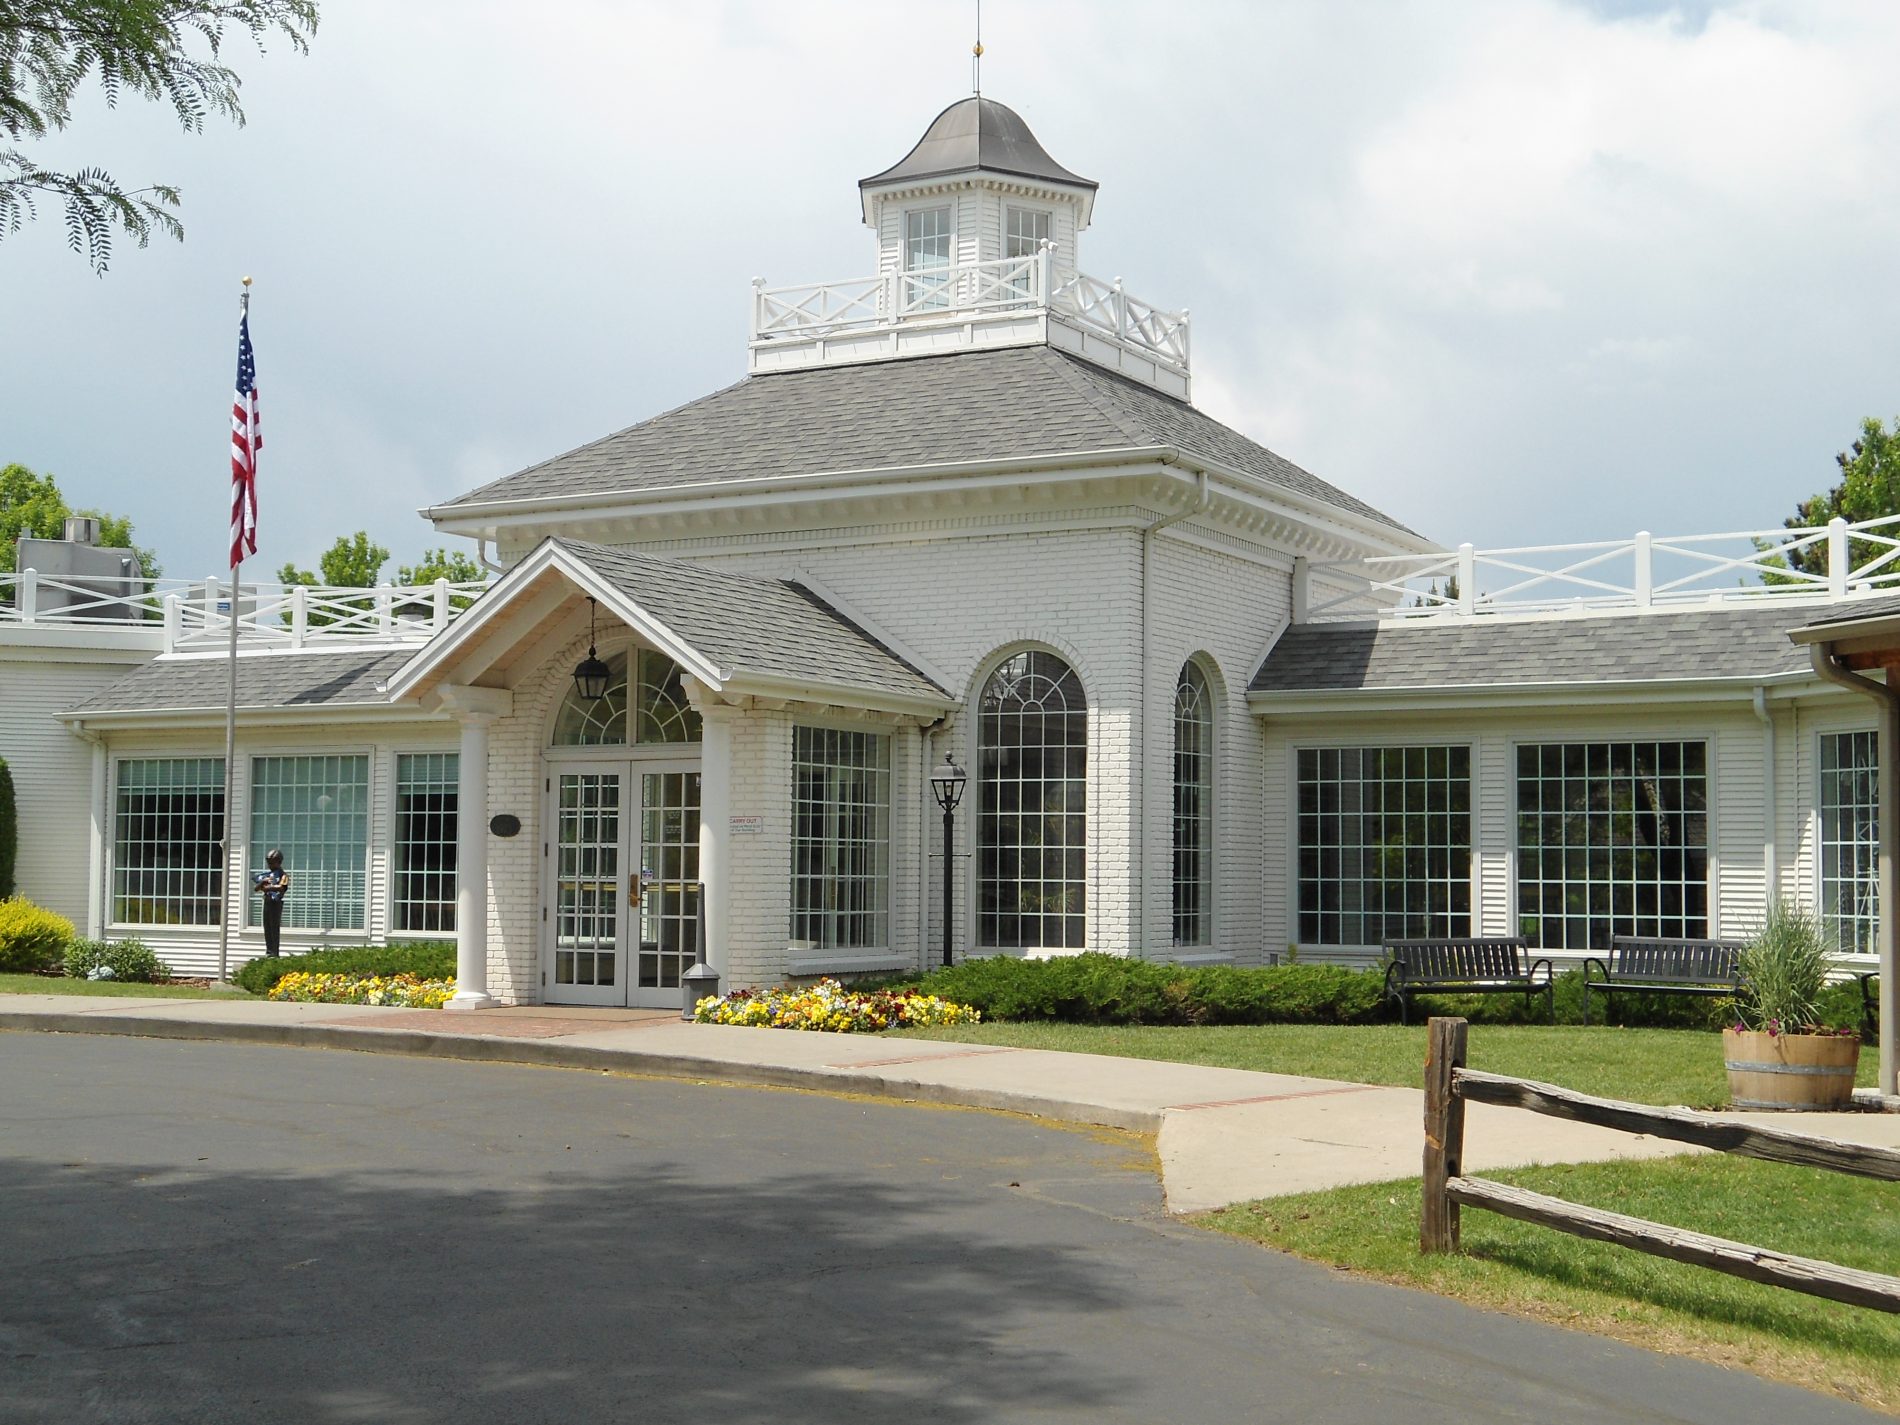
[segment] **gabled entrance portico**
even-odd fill
[[[681,974],[697,959],[702,894],[708,961],[727,976],[732,824],[784,836],[786,862],[771,872],[778,841],[748,841],[748,978],[788,954],[789,918],[772,901],[789,895],[791,767],[777,760],[778,737],[789,743],[788,709],[916,727],[953,711],[950,695],[799,584],[550,538],[391,679],[390,696],[451,712],[462,725],[457,1008],[502,1001],[670,1007],[680,1004]],[[604,688],[577,687],[576,661],[590,646],[609,669]],[[771,814],[731,815],[735,765],[743,772],[749,803]]]

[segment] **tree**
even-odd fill
[[[372,587],[377,584],[382,567],[390,557],[389,550],[372,542],[365,531],[360,530],[351,536],[339,536],[319,560],[320,577],[287,562],[279,571],[279,581],[286,585],[349,587]]]
[[[100,167],[67,173],[41,167],[29,154],[10,146],[68,128],[75,93],[94,72],[111,105],[126,93],[169,103],[186,132],[201,132],[207,115],[219,115],[243,126],[239,75],[218,61],[227,31],[247,31],[261,52],[269,35],[280,32],[298,53],[306,53],[318,21],[317,0],[0,0],[0,142],[0,219],[0,238],[16,233],[36,212],[36,196],[50,196],[64,208],[68,245],[102,275],[109,264],[115,227],[146,247],[155,232],[183,240],[179,189],[161,182],[128,191]],[[201,41],[208,54],[192,53],[192,41]]]
[[[62,495],[52,474],[41,475],[15,462],[0,469],[0,574],[17,573],[17,540],[23,537],[55,539],[63,537],[65,519],[77,514],[100,519],[100,545],[134,549],[146,578],[156,578],[163,572],[153,551],[135,546],[130,518],[108,515],[93,509],[74,511]]]
[[[1877,417],[1864,419],[1860,438],[1835,457],[1842,476],[1838,484],[1799,503],[1795,515],[1784,521],[1784,529],[1821,528],[1837,517],[1857,523],[1900,514],[1900,416],[1890,432]],[[1823,577],[1829,572],[1826,541],[1819,541],[1806,547],[1770,557],[1765,563]],[[1849,540],[1849,567],[1857,567],[1885,553],[1887,547],[1858,540]],[[1763,579],[1771,583],[1797,582],[1788,576],[1769,573]],[[1886,534],[1900,538],[1900,525],[1887,529]],[[1889,565],[1888,572],[1900,572]]]
[[[440,548],[424,551],[416,566],[399,566],[398,582],[404,585],[417,585],[430,584],[439,579],[445,579],[453,583],[479,583],[484,581],[485,575],[481,566],[461,551]]]

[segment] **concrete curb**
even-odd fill
[[[1159,1132],[1166,1111],[1115,1107],[1006,1090],[960,1087],[851,1069],[817,1069],[742,1063],[716,1058],[573,1045],[490,1036],[428,1034],[414,1031],[340,1026],[211,1022],[114,1014],[0,1011],[0,1031],[94,1034],[196,1041],[216,1041],[565,1068],[865,1095],[906,1101],[1012,1112],[1039,1118],[1113,1128],[1151,1136]]]

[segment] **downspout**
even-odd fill
[[[1774,719],[1767,706],[1767,688],[1757,685],[1752,694],[1752,709],[1763,726],[1763,813],[1764,823],[1763,846],[1764,908],[1771,907],[1779,897],[1777,838],[1778,831],[1776,729]]]
[[[1895,985],[1895,919],[1900,913],[1900,690],[1849,670],[1837,660],[1830,644],[1810,644],[1811,666],[1821,679],[1877,699],[1882,706],[1878,740],[1878,891],[1880,903],[1879,955],[1880,961],[1879,990],[1880,1037],[1878,1090],[1885,1096],[1900,1095],[1900,1059],[1895,1055],[1900,1036],[1900,985]]]
[[[508,567],[490,559],[488,555],[488,546],[489,542],[485,537],[477,540],[478,550],[478,562],[487,570],[498,575],[508,573]]]
[[[1152,720],[1153,687],[1150,675],[1151,625],[1151,572],[1153,536],[1161,530],[1206,511],[1211,502],[1208,474],[1204,468],[1197,473],[1197,497],[1192,505],[1174,514],[1157,519],[1143,529],[1141,563],[1141,708],[1140,745],[1135,749],[1136,765],[1143,770],[1133,781],[1138,802],[1134,810],[1133,839],[1137,876],[1133,953],[1136,958],[1145,958],[1145,921],[1148,907],[1147,882],[1146,793],[1151,761],[1146,755]]]

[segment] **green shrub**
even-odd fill
[[[0,901],[13,896],[16,888],[15,879],[18,839],[16,794],[10,771],[4,759],[0,759]]]
[[[72,940],[65,953],[62,965],[66,976],[88,980],[101,967],[109,969],[113,980],[152,983],[170,980],[171,968],[140,940],[133,938],[110,943],[83,938]]]
[[[244,963],[233,976],[233,982],[255,995],[266,995],[281,977],[296,970],[311,973],[351,973],[386,976],[407,973],[423,979],[453,979],[456,971],[456,947],[452,941],[432,941],[319,950],[301,954],[288,954],[277,957],[261,956]]]
[[[55,969],[74,934],[74,925],[65,918],[35,905],[20,896],[0,900],[0,972],[31,973]]]
[[[1093,953],[1024,960],[1007,956],[973,958],[921,978],[907,977],[889,982],[975,1007],[993,1020],[1047,1020],[1076,1023],[1189,1025],[1193,1024],[1364,1023],[1379,1017],[1380,977],[1336,966],[1301,964],[1259,968],[1172,965]]]
[[[1796,1032],[1818,1022],[1818,1002],[1823,994],[1836,945],[1819,918],[1786,901],[1773,902],[1759,930],[1752,935],[1737,960],[1746,987],[1736,1001],[1740,1019],[1749,1029]]]

